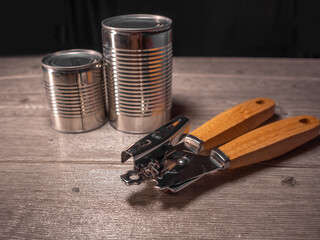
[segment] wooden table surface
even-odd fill
[[[208,175],[177,194],[167,194],[154,189],[152,182],[129,187],[122,183],[119,176],[132,168],[132,162],[121,164],[120,153],[124,148],[139,139],[142,135],[132,135],[118,132],[108,124],[94,131],[81,134],[65,134],[57,132],[51,128],[40,66],[41,56],[0,58],[0,238],[7,239],[184,239],[320,239],[320,141],[319,137],[281,157],[270,161],[227,172]],[[310,59],[207,58],[174,58],[173,89],[174,102],[173,115],[181,114],[191,118],[191,131],[219,113],[243,101],[258,97],[269,97],[276,101],[276,114],[269,122],[296,115],[309,114],[320,118],[320,60]]]

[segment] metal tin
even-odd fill
[[[135,15],[126,15],[109,18],[102,21],[103,53],[108,95],[108,99],[110,111],[110,122],[113,127],[121,131],[133,133],[145,133],[150,132],[161,126],[170,120],[172,101],[172,40],[171,19],[161,16],[153,15],[137,14]]]
[[[71,50],[57,52],[44,57],[42,60],[42,65],[45,87],[51,112],[51,120],[53,126],[57,131],[74,133],[92,130],[101,126],[107,121],[107,106],[105,96],[105,84],[102,69],[102,55],[98,52],[91,50],[75,49]]]

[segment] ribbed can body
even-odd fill
[[[51,111],[51,119],[53,127],[57,130],[63,132],[82,132],[92,130],[101,126],[107,121],[107,114],[105,97],[105,86],[102,69],[102,62],[101,60],[90,66],[81,69],[65,70],[61,69],[57,70],[48,68],[43,65],[44,82],[48,100]]]
[[[133,133],[144,133],[152,131],[157,128],[166,123],[170,118],[172,103],[172,33],[171,28],[159,31],[153,31],[149,32],[137,29],[136,31],[130,32],[122,30],[117,30],[103,27],[102,33],[103,37],[103,51],[106,81],[107,85],[108,99],[110,114],[110,122],[112,126],[121,131]]]

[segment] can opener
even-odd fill
[[[162,190],[169,190],[173,192],[177,192],[184,188],[204,175],[218,170],[223,171],[229,169],[233,169],[272,159],[280,156],[311,140],[319,135],[320,125],[320,121],[316,117],[304,115],[282,120],[263,126],[245,134],[219,147],[212,150],[209,156],[202,156],[186,150],[174,151],[167,152],[165,157],[162,162],[161,172],[156,180],[158,188]]]
[[[190,123],[189,119],[183,116],[178,116],[169,122],[130,146],[120,154],[122,163],[132,158],[134,168],[121,176],[121,179],[128,185],[139,184],[146,180],[154,180],[158,183],[158,187],[162,189],[167,188],[172,191],[176,192],[202,176],[194,175],[195,171],[187,169],[194,165],[198,165],[201,170],[204,166],[200,162],[194,163],[197,158],[205,160],[205,156],[198,155],[209,151],[241,135],[250,131],[258,126],[271,117],[274,113],[275,102],[268,98],[257,98],[239,104],[216,116],[189,134]],[[185,177],[178,185],[165,187],[164,182],[170,174],[177,171],[184,174],[190,173],[193,177]],[[172,159],[172,165],[168,158]],[[181,172],[182,168],[187,170]],[[183,155],[187,153],[188,157]]]

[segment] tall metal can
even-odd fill
[[[171,118],[172,96],[172,20],[166,17],[154,15],[138,14],[133,15],[125,15],[108,18],[102,21],[103,53],[110,114],[109,119],[112,126],[118,130],[131,133],[146,133],[154,130],[167,122]]]
[[[71,50],[57,52],[44,57],[42,60],[42,64],[45,86],[49,104],[51,111],[51,121],[54,128],[59,131],[72,133],[89,131],[99,127],[107,121],[107,109],[105,91],[105,84],[103,76],[102,59],[102,55],[98,52],[91,50],[75,49]]]

